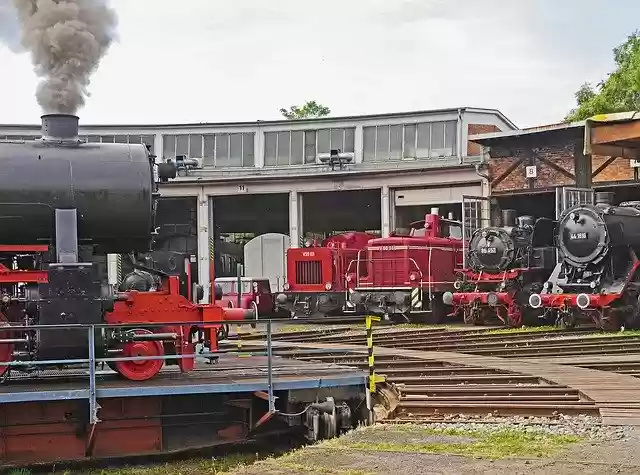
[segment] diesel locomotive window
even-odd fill
[[[338,149],[346,153],[353,153],[355,141],[355,128],[338,128],[334,129],[325,129],[300,131],[265,132],[265,147],[264,166],[284,166],[308,164],[315,164],[317,155],[321,153],[328,153],[333,149]]]
[[[457,147],[457,121],[444,121],[442,122],[432,122],[413,124],[370,126],[363,128],[363,161],[368,162],[393,161],[393,160],[410,159],[442,158],[455,156]]]
[[[231,167],[253,167],[255,163],[254,156],[254,133],[219,133],[217,134],[197,134],[163,135],[163,158],[172,158],[178,155],[185,155],[190,158],[201,158],[204,167],[220,167],[224,168]]]

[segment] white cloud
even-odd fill
[[[559,121],[573,105],[573,93],[584,80],[597,80],[611,68],[611,49],[630,33],[640,8],[633,0],[619,0],[616,10],[594,0],[520,0],[279,0],[272,2],[261,0],[183,0],[179,1],[111,0],[119,16],[119,38],[93,78],[86,107],[79,112],[83,123],[146,123],[249,120],[278,118],[278,109],[313,98],[330,106],[334,115],[383,112],[463,106],[491,107],[500,109],[520,126]],[[27,55],[16,55],[0,46],[0,122],[36,122],[39,114],[34,97],[36,81]],[[599,25],[597,34],[592,34],[594,25]]]

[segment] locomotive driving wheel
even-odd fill
[[[0,344],[0,362],[4,363],[8,363],[12,361],[13,357],[14,345],[10,343],[6,343],[4,344]],[[9,375],[10,371],[10,366],[0,366],[0,382],[4,382]],[[0,313],[0,328],[4,327],[8,327],[10,325],[4,314]],[[0,331],[0,339],[6,339],[11,338],[10,333],[5,331]]]
[[[160,370],[165,362],[161,359],[150,359],[146,360],[120,361],[115,362],[116,371],[127,379],[135,381],[142,381],[150,379],[156,375]],[[157,357],[164,356],[164,348],[161,341],[132,341],[122,344],[122,352],[119,356],[127,358],[132,357]],[[154,332],[144,329],[136,329],[135,334],[151,334]]]

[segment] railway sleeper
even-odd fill
[[[456,402],[460,401],[468,403],[500,403],[504,402],[509,403],[521,403],[521,402],[558,405],[575,402],[583,402],[577,394],[571,395],[485,395],[443,396],[432,396],[424,394],[401,395],[401,401],[423,401],[434,402],[447,401]]]
[[[506,403],[490,403],[486,404],[480,403],[475,404],[414,401],[401,401],[396,411],[396,415],[406,415],[419,416],[439,414],[491,414],[495,416],[527,415],[532,416],[581,415],[599,415],[599,409],[591,402],[583,402],[568,404],[544,404],[524,403],[520,404]]]
[[[571,395],[579,397],[580,392],[572,388],[535,385],[525,386],[503,385],[491,385],[483,386],[479,385],[469,386],[442,386],[441,387],[412,385],[408,386],[397,385],[397,389],[401,395],[420,394],[443,397],[455,397],[459,395],[463,397],[478,395],[482,396],[495,394],[498,395],[508,395],[516,397],[523,394],[528,395],[553,396],[558,396]]]

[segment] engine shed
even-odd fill
[[[604,191],[614,192],[615,203],[640,199],[640,111],[596,116],[581,122],[555,124],[527,129],[470,136],[471,141],[482,146],[484,159],[478,170],[488,181],[493,205],[503,209],[515,209],[518,213],[541,217],[555,218],[561,207],[559,190],[564,189]]]

